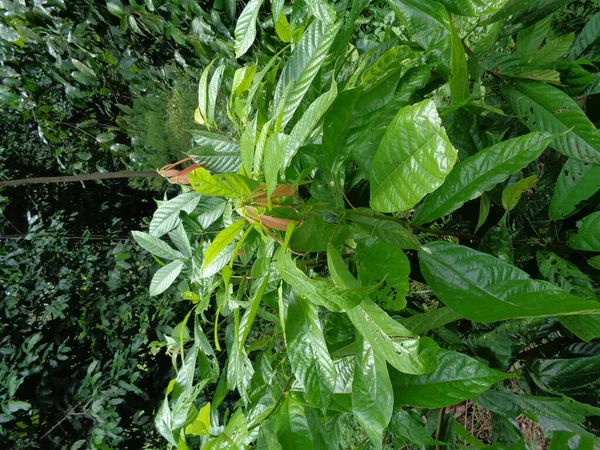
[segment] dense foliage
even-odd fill
[[[190,308],[171,338],[175,371],[155,420],[157,429],[173,447],[210,449],[421,448],[425,447],[523,449],[536,445],[526,431],[534,422],[542,430],[541,445],[553,449],[598,449],[600,304],[597,297],[600,242],[599,188],[600,138],[591,106],[599,93],[600,19],[596,4],[563,0],[315,1],[249,0],[240,13],[234,30],[236,67],[229,58],[212,60],[200,75],[196,121],[205,128],[193,133],[195,169],[179,174],[183,193],[160,204],[146,232],[134,232],[135,240],[162,262],[150,285],[151,295],[159,295],[175,282]],[[478,433],[460,419],[460,408],[488,417],[487,433]]]

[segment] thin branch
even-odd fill
[[[442,429],[442,425],[446,408],[444,407],[439,409],[438,422],[435,437],[436,441],[440,441],[441,433]],[[436,444],[436,450],[441,450],[441,446],[440,444]]]
[[[139,177],[163,177],[158,172],[152,171],[127,171],[110,172],[71,176],[64,176],[42,177],[21,179],[4,181],[0,181],[0,187],[8,187],[24,185],[37,184],[60,183],[77,182],[93,180],[113,179]]]

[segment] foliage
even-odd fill
[[[138,448],[160,442],[151,424],[158,397],[151,395],[167,381],[170,367],[151,344],[172,332],[169,325],[181,310],[171,294],[151,299],[146,291],[151,271],[151,257],[143,254],[128,240],[117,240],[121,227],[117,219],[103,240],[87,233],[80,239],[69,238],[68,231],[76,217],[65,217],[59,213],[46,219],[30,215],[27,234],[18,239],[4,237],[0,253],[0,281],[2,285],[0,333],[1,338],[0,387],[0,440],[6,448],[43,449],[84,448]],[[3,234],[12,231],[7,222],[3,222]]]
[[[590,171],[600,162],[600,137],[590,105],[598,97],[600,16],[584,8],[582,25],[564,30],[552,24],[565,13],[566,1],[453,1],[298,1],[291,3],[248,1],[235,27],[235,53],[244,64],[234,71],[216,61],[206,66],[200,78],[196,121],[207,129],[196,134],[195,162],[202,166],[189,174],[190,187],[182,187],[182,195],[160,204],[147,233],[135,232],[136,241],[162,262],[149,287],[154,296],[179,279],[190,309],[180,324],[180,356],[154,424],[174,448],[335,449],[353,447],[421,448],[442,443],[450,448],[525,449],[529,444],[516,425],[521,413],[539,423],[553,448],[598,448],[597,339],[600,335],[597,259],[599,233],[597,188]],[[445,411],[470,399],[494,418],[490,437],[482,443]],[[348,435],[359,428],[365,438],[349,445]]]

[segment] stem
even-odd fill
[[[281,393],[277,399],[273,407],[269,413],[259,422],[247,428],[249,431],[259,426],[263,422],[267,421],[276,412],[282,401],[284,397],[289,392],[287,392],[290,387],[293,380],[293,374],[288,377],[288,378],[284,387]]]
[[[94,180],[125,178],[138,177],[161,177],[160,173],[153,171],[129,171],[125,171],[85,174],[87,175],[65,176],[41,177],[2,181],[0,181],[0,187],[9,187],[23,185],[37,184],[60,183],[76,182]]]
[[[446,408],[444,407],[439,409],[438,422],[436,430],[436,434],[435,437],[436,441],[440,441],[441,433],[442,429],[442,425]],[[436,450],[441,450],[441,448],[440,444],[436,444]]]

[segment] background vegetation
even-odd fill
[[[599,446],[598,264],[598,122],[600,7],[597,1],[311,1],[151,0],[123,2],[0,0],[0,176],[5,179],[124,170],[153,170],[191,155],[220,179],[200,169],[189,176],[194,190],[141,179],[82,184],[29,186],[2,190],[1,263],[2,300],[0,385],[0,442],[11,448],[364,448],[436,448],[506,448],[592,449]],[[441,179],[434,187],[421,171],[404,174],[425,191],[409,196],[406,187],[376,196],[390,148],[410,148],[411,141],[387,132],[396,128],[419,138],[434,130],[444,151],[422,165]],[[508,304],[481,311],[452,300],[476,294],[450,281],[464,275],[475,285],[492,281],[501,272],[500,298]],[[455,267],[463,256],[477,260],[480,273],[436,274],[441,266]],[[541,303],[532,311],[512,297],[515,289]],[[465,186],[460,181],[485,170],[486,185]],[[522,277],[548,281],[516,286]]]

